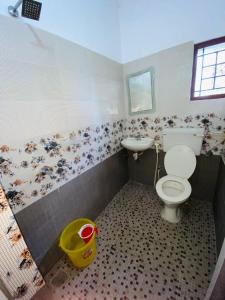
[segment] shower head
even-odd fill
[[[14,5],[16,6],[9,6],[8,9],[9,14],[14,17],[18,17],[19,15],[17,8],[22,4],[22,16],[33,20],[39,20],[42,6],[42,3],[37,1],[31,0],[20,0]]]
[[[42,3],[37,1],[31,0],[23,0],[22,11],[22,16],[28,18],[39,21],[42,5]]]

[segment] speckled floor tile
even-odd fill
[[[105,299],[184,299],[203,300],[216,262],[215,236],[213,214],[211,203],[190,199],[183,207],[184,214],[182,220],[179,224],[171,224],[161,219],[160,212],[162,204],[152,188],[135,183],[129,182],[116,196],[96,220],[100,232],[97,242],[98,253],[94,263],[84,270],[76,270],[65,257],[60,260],[46,277],[49,289],[52,293],[52,300],[64,299],[68,300],[78,299],[82,300]]]

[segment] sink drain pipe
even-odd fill
[[[143,152],[137,152],[133,153],[133,158],[134,160],[138,160],[141,155],[143,155]]]

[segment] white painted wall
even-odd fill
[[[120,62],[126,62],[137,59],[170,47],[189,41],[197,42],[220,36],[225,35],[225,0],[191,0],[187,1],[183,0],[161,0],[159,1],[149,0],[69,0],[65,1],[59,0],[43,0],[43,6],[40,21],[31,21],[23,17],[22,21],[58,35],[105,56]],[[8,16],[7,7],[11,4],[15,4],[16,0],[2,0],[0,3],[0,13]]]
[[[225,111],[225,98],[221,99],[206,100],[190,101],[190,95],[192,72],[193,55],[194,45],[192,41],[175,47],[170,48],[123,65],[124,74],[124,78],[126,110],[126,116],[129,116],[128,109],[128,104],[127,89],[125,83],[126,78],[128,74],[135,73],[153,66],[155,73],[154,87],[155,93],[155,113],[151,114],[147,114],[149,117],[177,115],[181,117],[190,114],[215,113],[220,116],[224,117]]]
[[[158,1],[152,0],[119,0],[121,39],[122,62],[126,62],[131,61],[183,43],[190,41],[198,42],[225,35],[225,0],[162,0]]]
[[[24,22],[58,35],[64,38],[79,44],[80,45],[119,62],[121,57],[120,48],[120,38],[119,25],[118,6],[116,0],[68,0],[64,1],[60,0],[42,0],[42,6],[41,17],[39,22],[27,19],[28,18],[20,18]],[[0,14],[8,15],[7,6],[15,4],[17,0],[0,0]]]

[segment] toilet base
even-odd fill
[[[165,204],[162,210],[161,211],[161,217],[165,220],[171,223],[178,223],[181,219],[181,210],[179,206],[169,206]]]

